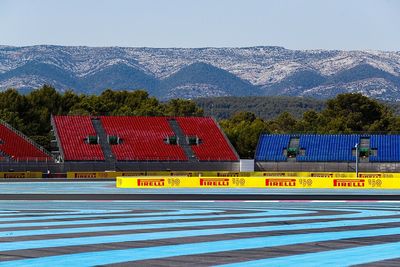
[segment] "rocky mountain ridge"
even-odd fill
[[[0,46],[0,90],[12,87],[28,91],[46,84],[50,84],[62,91],[69,89],[79,92],[90,93],[99,93],[106,88],[121,89],[146,89],[153,95],[163,99],[175,97],[189,98],[219,96],[242,96],[275,95],[303,96],[324,99],[343,92],[359,92],[378,99],[400,101],[400,52],[370,51],[306,50],[291,50],[280,47],[267,46],[235,48],[140,48],[118,47],[84,47],[39,45],[24,47]]]

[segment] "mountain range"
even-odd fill
[[[272,46],[233,48],[151,48],[60,46],[40,45],[23,47],[0,46],[0,90],[15,88],[24,92],[49,84],[61,91],[71,89],[79,93],[97,94],[108,88],[119,90],[146,89],[150,94],[163,100],[173,98],[190,98],[224,96],[298,96],[324,99],[333,97],[339,93],[356,92],[381,100],[400,101],[400,52],[370,51],[308,50],[293,50]]]

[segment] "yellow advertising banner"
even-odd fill
[[[158,171],[160,172],[152,171],[147,172],[145,171],[127,171],[123,172],[107,171],[105,172],[67,172],[67,178],[114,178],[123,176],[140,177],[217,177],[239,177],[247,179],[251,177],[256,178],[268,177],[277,178],[279,177],[284,178],[305,178],[303,177],[312,178],[355,178],[355,172],[280,172],[240,172],[218,171]],[[360,172],[358,178],[400,178],[400,173],[368,173]]]
[[[371,177],[347,178],[295,177],[175,177],[155,176],[153,177],[117,177],[116,186],[120,188],[266,188],[299,188],[322,189],[400,189],[400,178],[379,178]]]
[[[73,179],[86,178],[115,178],[121,176],[146,176],[147,174],[146,172],[134,171],[118,172],[112,171],[108,171],[110,172],[67,172],[67,178]]]
[[[0,178],[42,178],[42,172],[31,172],[27,171],[29,172],[0,172]]]

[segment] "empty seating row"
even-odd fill
[[[133,160],[166,161],[186,161],[188,160],[181,146],[177,145],[166,144],[164,140],[166,137],[175,135],[169,124],[166,117],[139,117],[117,116],[102,116],[101,121],[104,129],[107,135],[119,137],[122,141],[120,144],[111,146],[112,151],[118,160]]]
[[[298,140],[298,145],[292,148],[297,152],[296,161],[303,162],[351,162],[355,161],[355,145],[360,143],[361,135],[327,135],[315,134],[293,135],[281,134],[283,135],[266,134],[261,135],[256,151],[255,159],[259,161],[286,161],[287,157],[284,153],[285,149],[289,149],[292,137]]]
[[[354,157],[353,152],[355,145],[360,143],[360,135],[301,135],[299,145],[300,149],[305,151],[305,155],[299,155],[297,158],[298,161],[319,162],[324,162],[328,161],[335,162],[350,162],[355,161],[355,155]]]
[[[104,160],[104,155],[102,150],[99,144],[89,144],[84,140],[89,136],[95,136],[97,135],[92,123],[91,117],[87,116],[54,116],[54,121],[56,128],[57,134],[60,140],[60,145],[63,151],[64,155],[64,160],[75,161],[100,160],[100,161]]]
[[[0,124],[0,150],[12,160],[25,161],[46,161],[51,160],[51,157],[30,142],[22,136],[18,134],[11,129],[6,126],[7,125]]]
[[[284,156],[283,151],[288,148],[290,140],[290,135],[276,135],[264,134],[260,136],[258,146],[256,152],[255,159],[259,161],[286,161],[286,156]]]
[[[370,156],[370,162],[400,162],[400,135],[370,135],[370,148],[376,150],[376,155]]]
[[[106,135],[112,137],[119,141],[109,145],[111,150],[117,161],[188,161],[188,157],[182,147],[182,141],[169,143],[165,141],[172,137],[175,138],[179,134],[179,138],[196,137],[201,141],[191,146],[196,158],[201,161],[237,161],[238,157],[226,138],[215,122],[212,118],[188,118],[150,117],[118,116],[101,116],[95,119],[99,119]],[[64,160],[104,160],[103,150],[99,144],[89,144],[85,142],[85,137],[93,135],[97,135],[92,123],[90,116],[54,116],[54,123],[64,155]],[[169,119],[174,119],[177,123],[174,127],[178,127],[178,132],[174,132],[170,125]],[[100,142],[104,147],[107,140],[100,139]]]
[[[200,139],[200,143],[196,145],[192,145],[192,149],[197,158],[201,161],[237,161],[238,158],[234,151],[229,144],[222,132],[217,125],[213,119],[208,117],[177,117],[176,120],[183,132],[187,136],[196,136]]]

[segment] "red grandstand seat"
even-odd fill
[[[107,135],[120,137],[119,138],[123,141],[119,144],[111,146],[113,154],[116,156],[117,160],[133,160],[142,161],[146,160],[153,161],[186,161],[187,158],[182,148],[178,145],[172,145],[164,143],[164,139],[175,134],[174,133],[169,124],[166,117],[139,117],[117,116],[103,116],[101,119],[102,124]]]
[[[97,135],[92,123],[90,116],[54,116],[54,121],[56,128],[57,134],[60,140],[60,145],[64,153],[64,160],[77,161],[82,161],[105,160],[103,152],[99,144],[89,144],[85,142],[85,138],[89,136],[95,136]]]
[[[201,143],[197,145],[193,145],[192,148],[196,156],[199,160],[206,161],[208,160],[213,161],[237,161],[238,157],[237,156],[231,147],[223,134],[220,129],[212,118],[194,117],[179,117],[175,119],[177,120],[183,132],[187,136],[196,136],[201,139]]]
[[[5,155],[9,156],[12,160],[29,161],[45,161],[53,159],[47,154],[36,146],[30,141],[16,132],[6,126],[7,125],[0,124],[0,149]],[[2,157],[3,161],[5,159]]]

